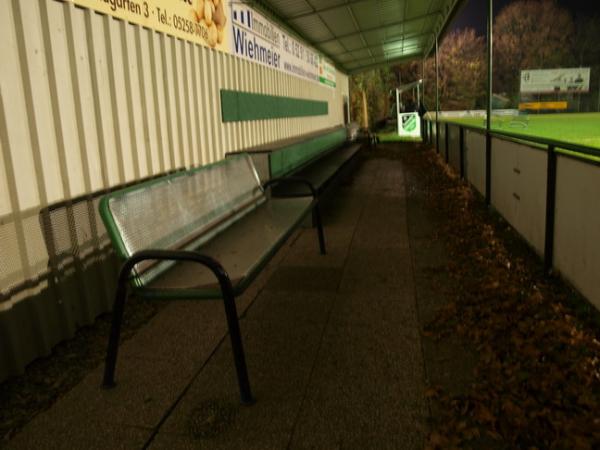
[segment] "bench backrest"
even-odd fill
[[[300,168],[323,153],[341,145],[347,140],[347,133],[345,128],[340,128],[331,132],[310,138],[306,140],[275,150],[269,154],[270,175],[272,178],[284,176]]]
[[[210,165],[164,177],[112,193],[104,197],[100,204],[100,212],[112,242],[119,256],[124,259],[141,250],[148,249],[189,249],[197,247],[253,209],[265,200],[265,195],[249,155],[240,155]],[[169,267],[169,263],[152,264],[148,263],[137,265],[133,283],[141,287]]]

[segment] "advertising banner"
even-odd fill
[[[410,113],[402,113],[398,114],[398,135],[401,137],[406,137],[417,138],[421,137],[421,127],[420,118],[417,112],[412,112]]]
[[[179,38],[228,52],[230,47],[229,43],[230,35],[229,4],[229,0],[68,0],[77,5],[91,9]]]
[[[521,93],[556,93],[579,92],[584,93],[589,92],[590,78],[590,68],[566,68],[562,69],[532,70],[521,70],[521,80],[520,89]]]
[[[170,35],[216,49],[328,87],[336,87],[334,66],[313,49],[305,45],[254,9],[244,3],[227,0],[67,0],[78,6],[87,8]]]
[[[265,65],[295,76],[335,88],[335,68],[313,49],[303,44],[254,9],[243,3],[231,2],[232,32],[232,53],[242,58]]]
[[[319,79],[320,83],[327,85],[334,88],[336,87],[336,80],[335,73],[336,75],[335,67],[331,64],[325,59],[320,55],[319,68]]]

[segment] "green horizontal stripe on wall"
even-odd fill
[[[222,89],[221,94],[222,122],[229,122],[296,117],[301,117],[323,115],[328,115],[328,103],[325,101],[320,101],[245,92],[228,90]]]

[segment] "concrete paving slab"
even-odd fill
[[[282,264],[293,266],[326,267],[341,267],[344,265],[348,252],[349,247],[355,232],[355,228],[341,228],[325,227],[326,254],[322,256],[315,248],[315,244],[310,233],[301,234],[291,245]]]
[[[335,292],[339,285],[342,275],[342,268],[330,267],[283,266],[282,264],[274,273],[265,289],[273,291],[328,291]]]
[[[315,369],[290,448],[358,448],[362,445],[366,448],[421,448],[424,435],[424,419],[427,414],[427,407],[424,397],[423,364],[419,338],[413,324],[405,322],[401,325],[393,320],[386,323],[363,320],[358,311],[350,315],[342,313],[344,297],[336,302],[323,341]],[[401,329],[412,329],[402,334]]]
[[[362,292],[385,288],[383,292],[408,286],[412,284],[412,274],[410,270],[411,262],[410,252],[406,249],[393,248],[389,249],[373,249],[363,248],[358,244],[351,249],[340,286],[340,292]]]
[[[250,407],[235,406],[235,417],[224,429],[209,438],[194,437],[190,425],[194,413],[203,414],[196,409],[212,401],[222,404],[237,405],[235,380],[226,374],[230,365],[228,341],[223,344],[162,428],[152,448],[164,448],[169,441],[168,435],[181,435],[177,442],[184,448],[196,441],[199,448],[285,448],[293,427],[314,362],[321,338],[332,304],[332,296],[321,293],[309,295],[298,293],[284,296],[264,293],[264,305],[256,304],[250,309],[244,322],[244,342],[252,387],[258,402]],[[300,308],[303,301],[305,306]]]
[[[109,423],[150,428],[157,426],[170,406],[174,403],[198,370],[197,364],[185,359],[176,359],[160,362],[137,358],[122,358],[117,361],[116,376],[116,386],[110,390],[101,388],[103,366],[100,367],[85,378],[80,384],[61,399],[48,413],[55,420],[80,421],[93,420]]]
[[[414,303],[414,292],[410,286],[384,292],[378,289],[358,293],[340,294],[341,299],[336,302],[336,313],[350,323],[356,323],[360,325],[379,324],[376,326],[388,326],[395,332],[406,332],[411,331],[415,336],[416,330],[408,330],[414,323],[416,312],[416,307]]]
[[[98,450],[104,450],[141,448],[151,435],[152,430],[148,429],[89,421],[75,420],[77,421],[52,420],[39,416],[34,421],[38,426],[28,428],[27,432],[22,432],[4,448],[12,450],[30,450],[34,449],[55,450],[71,450],[75,449]]]
[[[365,217],[358,226],[354,238],[353,246],[356,248],[388,250],[397,249],[409,249],[409,242],[405,237],[407,233],[407,229],[405,215],[401,216],[397,216],[391,215],[386,218],[376,218],[365,212]]]
[[[297,323],[316,322],[321,323],[323,320],[323,315],[327,314],[330,309],[333,298],[331,294],[327,292],[286,292],[285,294],[275,291],[266,291],[262,295],[259,301],[254,304],[247,312],[245,318],[245,324],[254,321],[259,321],[266,325],[280,323],[286,323],[292,327]]]
[[[119,358],[128,357],[161,360],[186,359],[201,362],[208,358],[217,344],[227,332],[227,327],[224,309],[223,300],[205,300],[203,301],[177,301],[167,305],[165,309],[146,326],[137,333],[135,337],[125,342],[121,347],[119,353]]]
[[[274,432],[270,431],[266,433],[260,429],[233,440],[225,440],[217,438],[201,439],[195,439],[186,435],[177,435],[165,433],[158,434],[149,448],[153,450],[238,450],[242,449],[247,450],[279,450],[286,449],[289,441],[289,434],[286,432]]]

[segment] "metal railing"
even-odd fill
[[[465,165],[465,130],[486,136],[485,181],[485,198],[487,205],[491,203],[492,178],[491,174],[492,168],[491,152],[492,148],[492,138],[513,142],[533,148],[547,153],[546,199],[544,248],[544,268],[548,273],[553,269],[554,252],[556,192],[557,172],[557,154],[591,165],[600,166],[600,149],[564,141],[493,129],[489,131],[480,127],[447,120],[440,120],[436,123],[435,119],[425,118],[424,141],[431,145],[435,145],[437,153],[441,153],[440,142],[440,129],[444,126],[444,154],[446,163],[449,163],[449,134],[450,127],[459,127],[459,169],[461,178],[466,180]],[[434,140],[433,136],[434,126],[436,131]]]

